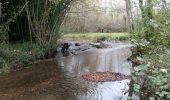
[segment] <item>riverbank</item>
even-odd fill
[[[50,59],[55,57],[54,50],[49,48],[43,48],[39,45],[34,43],[32,44],[28,42],[24,43],[8,44],[0,44],[0,74],[9,73],[10,71],[19,70],[20,70],[26,66],[30,64],[38,62],[46,59]],[[54,47],[54,48],[58,48],[56,47],[58,46]]]

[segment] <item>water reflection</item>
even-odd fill
[[[125,45],[121,45],[113,49],[99,49],[101,50],[92,49],[75,56],[63,57],[59,57],[57,61],[58,64],[61,65],[64,70],[67,71],[67,74],[78,78],[81,78],[81,75],[88,72],[100,72],[109,71],[121,73],[126,75],[130,75],[131,74],[130,71],[131,63],[127,61],[127,58],[132,55],[129,47]],[[120,100],[125,100],[127,96],[127,94],[123,94],[127,92],[128,88],[128,83],[131,81],[128,79],[126,80],[125,80],[114,82],[94,83],[92,84],[95,84],[95,87],[88,87],[88,91],[84,94],[83,93],[78,96],[78,100]],[[92,83],[90,82],[86,83],[90,86]]]
[[[131,54],[131,52],[129,48],[123,47],[119,47],[121,48],[113,49],[98,49],[100,50],[92,49],[75,56],[63,57],[58,57],[57,62],[59,65],[64,66],[63,68],[68,71],[71,72],[76,73],[74,74],[89,72],[98,72],[111,71],[120,73],[128,75],[130,75],[130,71],[131,63],[126,60]]]
[[[112,82],[98,83],[96,88],[95,86],[95,91],[93,90],[91,90],[95,92],[93,93],[91,93],[91,92],[86,95],[83,95],[79,96],[79,100],[126,100],[126,98],[127,94],[123,94],[128,90],[127,82],[128,84],[129,80],[122,80],[124,81],[116,82]]]
[[[5,76],[0,76],[0,100],[57,100],[121,100],[126,100],[127,94],[123,94],[127,92],[128,88],[129,79],[124,80],[120,81],[98,83],[85,81],[81,76],[87,72],[94,72],[98,71],[102,72],[105,71],[109,71],[118,72],[123,74],[130,75],[130,71],[131,63],[126,61],[126,60],[131,54],[129,47],[125,45],[116,45],[115,48],[107,49],[99,49],[101,50],[91,49],[81,53],[75,56],[69,56],[65,57],[58,55],[57,60],[53,61],[36,64],[32,65],[32,67],[28,69],[23,70],[19,72],[15,72]]]

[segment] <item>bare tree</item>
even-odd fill
[[[132,11],[131,4],[130,0],[125,0],[126,6],[126,11],[128,19],[129,26],[128,24],[129,28],[129,31],[132,31],[134,28],[133,22]]]

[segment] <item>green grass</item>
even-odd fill
[[[130,34],[128,33],[71,33],[67,34],[64,34],[63,39],[66,40],[71,40],[75,41],[73,40],[80,41],[85,40],[96,41],[101,39],[110,40],[128,40],[130,36]]]
[[[42,59],[45,58],[45,53],[46,55],[47,50],[46,50],[37,44],[26,43],[22,43],[8,44],[1,44],[0,42],[0,74],[2,73],[6,73],[8,72],[15,67],[19,66],[20,64],[22,65],[27,64],[34,61],[38,59]]]

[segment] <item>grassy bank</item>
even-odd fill
[[[0,44],[0,74],[2,73],[6,73],[11,71],[12,70],[16,70],[21,69],[26,65],[37,60],[46,59],[50,57],[49,54],[50,56],[51,49],[47,48],[43,48],[37,44],[25,43],[18,43],[14,44]]]
[[[74,40],[78,41],[82,41],[84,40],[87,41],[85,40],[95,41],[103,39],[106,40],[128,40],[130,36],[130,34],[128,33],[70,33],[68,34],[64,34],[63,37],[64,40],[70,40],[74,41]]]

